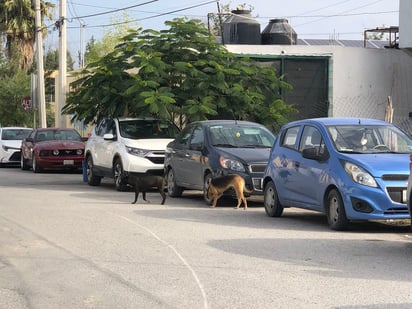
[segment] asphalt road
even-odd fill
[[[134,192],[117,192],[109,179],[98,187],[91,187],[82,182],[82,174],[58,173],[36,174],[16,168],[0,168],[0,308],[191,308],[344,308],[412,308],[412,243],[408,227],[398,224],[356,223],[348,233],[329,230],[325,217],[317,213],[287,208],[281,218],[268,218],[259,199],[249,200],[249,208],[236,210],[234,201],[221,201],[215,209],[206,206],[199,192],[185,192],[182,198],[167,198],[165,205],[160,205],[160,196],[156,191],[147,194],[152,203],[143,203],[140,198],[137,205],[132,205]]]

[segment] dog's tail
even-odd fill
[[[251,190],[249,190],[246,186],[246,184],[245,184],[243,189],[244,191],[245,192],[251,194],[249,193],[253,193],[253,189]]]

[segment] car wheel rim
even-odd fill
[[[90,158],[89,160],[88,158],[86,168],[86,174],[89,181],[91,178],[92,168],[93,166]]]
[[[168,191],[173,192],[174,184],[174,178],[173,171],[171,170],[169,170],[167,182],[168,186],[167,184]]]
[[[204,197],[207,202],[212,202],[212,199],[209,199],[208,194],[208,189],[210,185],[212,179],[213,178],[209,175],[205,177],[204,184]]]
[[[116,186],[120,186],[121,180],[121,168],[119,164],[116,164],[114,171],[114,177]]]
[[[275,199],[274,194],[274,190],[272,188],[268,188],[266,192],[265,201],[265,205],[267,209],[273,209],[274,207],[274,203]]]
[[[330,217],[333,222],[335,222],[338,220],[339,214],[339,203],[337,197],[336,198],[335,196],[331,198],[329,207],[329,211]]]

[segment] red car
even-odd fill
[[[79,133],[74,129],[48,128],[37,128],[29,136],[22,141],[21,148],[21,169],[24,170],[32,169],[35,174],[45,169],[61,170],[66,169],[82,169],[82,162],[84,158],[84,149],[85,145],[83,140]]]

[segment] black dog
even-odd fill
[[[135,198],[132,204],[135,204],[137,201],[139,193],[142,192],[144,202],[151,202],[146,199],[146,192],[153,188],[158,188],[159,192],[162,196],[162,200],[161,204],[162,206],[165,202],[166,197],[165,188],[164,176],[148,175],[142,175],[138,176],[132,175],[128,177],[128,183],[134,188],[135,192]]]

